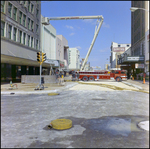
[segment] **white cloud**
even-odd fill
[[[106,28],[110,28],[109,24],[106,24],[104,21],[102,26]]]
[[[74,27],[66,25],[66,27],[70,29],[74,29]]]
[[[74,47],[76,48],[79,49],[83,49],[79,46]]]
[[[72,36],[76,33],[70,33],[70,36]]]

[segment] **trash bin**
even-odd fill
[[[41,77],[41,84],[44,84],[44,77]]]

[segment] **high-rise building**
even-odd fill
[[[1,80],[14,80],[21,77],[21,75],[27,74],[31,75],[35,74],[39,74],[39,64],[37,61],[37,52],[41,51],[40,40],[41,16],[41,2],[39,1],[1,1],[1,71],[2,75],[1,76]],[[43,64],[46,66],[48,65]]]
[[[133,7],[142,8],[140,9],[135,10],[137,11],[131,12],[131,48],[131,55],[134,56],[144,56],[144,60],[145,59],[141,64],[145,63],[139,72],[149,72],[149,1],[131,1],[131,7]]]

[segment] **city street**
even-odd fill
[[[80,84],[76,84],[63,90],[59,90],[59,95],[49,96],[47,93],[43,94],[25,94],[21,95],[17,94],[1,94],[1,148],[35,148],[84,148],[149,148],[149,132],[138,127],[137,124],[142,121],[149,121],[149,94],[144,92],[132,91],[132,89],[124,90],[116,90],[102,86]],[[48,126],[53,120],[62,118],[72,120],[72,128],[65,130],[61,130],[49,129]],[[121,86],[121,82],[117,84]],[[111,82],[107,83],[111,85]]]

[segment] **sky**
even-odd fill
[[[55,17],[78,16],[96,16],[103,15],[104,20],[97,37],[94,45],[87,61],[90,62],[90,66],[98,66],[104,69],[104,65],[109,63],[110,59],[111,51],[110,47],[112,42],[115,42],[119,44],[131,44],[131,13],[130,9],[131,5],[131,1],[41,1],[41,14],[45,17]],[[93,39],[96,25],[97,19],[78,19],[73,20],[51,20],[50,23],[56,30],[56,35],[63,35],[67,40],[70,48],[77,48],[80,52],[80,59],[85,58],[90,46]]]

